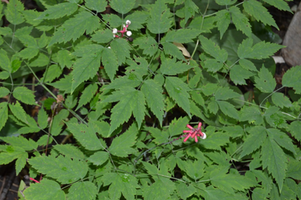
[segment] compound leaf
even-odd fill
[[[190,116],[190,108],[189,99],[190,95],[188,93],[189,89],[190,90],[187,84],[183,83],[184,82],[180,79],[176,77],[168,77],[166,78],[165,87],[169,95],[182,109]]]
[[[237,29],[238,30],[242,31],[245,35],[250,36],[251,36],[252,33],[251,26],[247,17],[243,14],[241,12],[239,8],[233,6],[232,8],[231,6],[229,10],[232,16],[232,20]]]

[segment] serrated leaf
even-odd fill
[[[185,22],[184,20],[185,25],[189,19],[190,18],[195,15],[195,13],[199,11],[199,7],[191,0],[185,0],[184,3],[185,1],[183,8],[180,9],[176,11],[176,15],[182,18],[184,18]]]
[[[110,24],[111,27],[117,27],[121,26],[124,22],[118,15],[114,14],[104,14],[106,15],[102,15],[104,21]]]
[[[79,161],[75,159],[71,159],[66,157],[61,156],[55,157],[51,156],[45,157],[47,156],[41,156],[32,158],[27,162],[34,168],[39,172],[45,174],[50,177],[55,179],[59,182],[63,184],[69,184],[78,180],[84,178],[87,173],[88,169],[88,164],[84,161]]]
[[[177,190],[176,188],[176,190],[178,194],[181,198],[182,199],[186,199],[191,196],[196,192],[196,188],[190,184],[191,185],[186,185],[186,184],[181,182],[177,182],[176,185]]]
[[[3,164],[7,164],[11,162],[16,159],[20,158],[21,157],[26,153],[25,150],[17,146],[6,146],[5,151],[6,152],[1,152],[0,155],[0,162],[1,166]]]
[[[192,160],[188,160],[185,162],[184,163],[185,170],[188,176],[195,180],[199,179],[203,176],[204,172],[204,161],[198,159],[193,162]]]
[[[218,112],[219,108],[218,103],[217,105],[217,101],[211,100],[208,105],[208,108],[211,113],[216,114]]]
[[[85,3],[86,7],[90,8],[88,9],[94,10],[98,12],[102,12],[106,10],[107,5],[107,1],[105,0],[86,0]]]
[[[123,88],[122,90],[115,92],[110,96],[102,102],[111,102],[120,101],[114,107],[111,112],[112,112],[111,119],[111,126],[109,134],[110,133],[111,133],[120,125],[126,121],[130,118],[132,113],[133,113],[138,123],[140,126],[144,117],[145,107],[144,96],[142,92],[129,87],[127,88]],[[141,102],[138,101],[141,100]]]
[[[285,177],[287,166],[287,159],[282,149],[278,146],[276,142],[270,138],[266,138],[263,145],[262,146],[261,156],[262,164],[263,168],[267,168],[268,171],[275,179],[279,189],[279,191],[281,191],[283,186],[283,182]]]
[[[217,27],[220,33],[220,38],[221,40],[224,34],[228,28],[231,21],[231,16],[229,11],[225,10],[221,10],[216,13],[216,15]]]
[[[32,150],[37,149],[38,145],[38,144],[31,139],[28,139],[28,140],[22,136],[17,136],[19,137],[0,137],[1,139],[2,140],[9,144],[13,146],[16,146],[23,149],[27,151],[31,151]]]
[[[200,35],[199,38],[201,42],[202,47],[206,53],[210,54],[212,56],[222,63],[226,61],[228,57],[228,54],[226,50],[222,49],[213,42],[204,37],[205,36]]]
[[[245,140],[242,147],[243,147],[243,149],[240,155],[240,158],[244,157],[244,156],[249,154],[253,152],[258,149],[262,145],[265,140],[267,136],[266,129],[262,126],[255,126],[248,132],[250,133]]]
[[[71,93],[71,84],[70,84],[72,80],[72,76],[70,74],[68,75],[64,75],[64,78],[62,78],[58,81],[54,82],[56,83],[51,83],[52,86],[68,93]]]
[[[113,40],[110,45],[111,45],[111,49],[114,51],[116,56],[117,56],[118,60],[118,64],[121,65],[123,63],[125,63],[126,58],[130,58],[130,50],[131,48],[127,40],[126,40],[122,38],[118,38],[118,39]]]
[[[272,95],[272,100],[275,105],[281,107],[279,108],[287,107],[291,107],[292,105],[292,104],[288,97],[281,93],[277,92]]]
[[[248,121],[250,123],[256,123],[254,124],[259,125],[263,123],[264,122],[262,113],[261,112],[258,107],[252,106],[245,106],[241,109],[240,114],[240,121]]]
[[[216,100],[226,100],[240,97],[240,94],[239,94],[235,92],[231,89],[227,87],[221,87],[219,88],[218,88],[214,95]]]
[[[168,131],[170,136],[178,135],[183,133],[182,131],[184,130],[187,124],[189,124],[189,118],[187,117],[180,117],[180,118],[172,120],[169,125],[169,127]]]
[[[10,60],[8,56],[7,57],[7,52],[2,49],[0,49],[0,58],[1,62],[0,63],[0,67],[4,70],[8,72],[11,72],[12,69],[11,68]]]
[[[0,87],[0,97],[4,97],[8,95],[10,92],[7,88],[3,87]]]
[[[117,57],[113,50],[106,48],[104,48],[102,52],[102,63],[104,66],[104,68],[110,79],[111,80],[113,80],[117,70],[118,70],[118,62]]]
[[[97,152],[96,152],[87,159],[87,160],[91,162],[95,165],[99,166],[106,162],[109,158],[109,153],[104,151],[99,151]]]
[[[150,13],[150,17],[148,21],[147,22],[147,27],[152,33],[157,34],[164,33],[168,31],[172,24],[172,19],[173,21],[172,15],[167,6],[164,0],[157,0],[152,6]]]
[[[57,59],[59,64],[62,69],[66,66],[69,68],[72,66],[73,62],[72,60],[74,56],[68,51],[64,49],[59,51],[58,51],[57,55]]]
[[[55,145],[53,148],[60,153],[64,155],[65,155],[65,157],[78,159],[82,160],[86,158],[86,157],[83,153],[83,152],[79,150],[79,148],[74,146],[70,144],[66,144],[62,145],[63,144],[57,144],[59,145]]]
[[[5,11],[5,16],[6,18],[11,24],[16,25],[20,24],[24,22],[24,20],[23,16],[22,11],[24,11],[24,5],[20,2],[22,1],[16,0],[11,0],[7,5],[7,9]]]
[[[23,168],[24,168],[28,158],[28,154],[29,153],[25,152],[21,154],[16,161],[15,165],[16,173],[17,174],[19,174]]]
[[[301,127],[301,122],[299,121],[296,121],[292,122],[289,126],[289,130],[290,130],[292,135],[299,141],[301,141],[301,131],[300,133]]]
[[[245,11],[252,16],[258,21],[261,21],[263,24],[268,25],[274,26],[275,28],[279,29],[272,16],[265,7],[262,6],[262,3],[255,0],[250,0],[245,2],[244,1],[243,6]]]
[[[133,8],[135,4],[135,0],[111,0],[110,2],[110,6],[115,10],[123,15],[129,12]]]
[[[40,184],[34,184],[30,186],[32,187],[27,188],[24,192],[26,199],[39,200],[41,199],[46,200],[51,200],[55,199],[60,200],[66,199],[64,191],[62,190],[60,185],[56,182],[51,180],[46,179],[42,179],[44,180],[41,180]]]
[[[72,77],[71,93],[83,82],[89,79],[89,78],[93,78],[96,74],[98,70],[100,65],[100,61],[102,49],[100,48],[98,52],[94,52],[94,54],[83,57],[77,60],[73,66]]]
[[[274,6],[280,10],[282,10],[286,11],[291,12],[291,10],[287,3],[285,1],[281,0],[264,0],[264,1],[273,6]]]
[[[256,44],[252,47],[252,52],[246,57],[253,59],[260,59],[269,58],[269,56],[271,56],[276,52],[284,46],[278,44],[266,42],[263,41]]]
[[[68,199],[86,200],[92,200],[96,199],[97,191],[97,187],[91,182],[86,181],[82,182],[77,182],[71,185],[70,189],[68,191]]]
[[[103,43],[107,43],[114,39],[112,31],[109,29],[104,29],[106,30],[101,30],[96,32],[90,37],[92,37],[91,40],[101,44]]]
[[[258,71],[256,67],[253,62],[250,61],[246,59],[240,59],[239,61],[239,65],[243,68],[247,70],[254,71],[258,72],[256,71]]]
[[[64,126],[64,120],[68,117],[69,113],[67,110],[63,109],[59,112],[59,113],[55,115],[52,122],[51,127],[50,133],[54,136],[58,136],[59,135],[61,131],[63,126]]]
[[[36,20],[45,19],[56,19],[60,18],[64,16],[69,16],[74,13],[77,9],[78,8],[77,4],[73,3],[65,2],[64,3],[60,3],[50,7],[41,14]]]
[[[184,72],[189,70],[192,66],[185,64],[181,62],[176,62],[176,59],[172,59],[166,58],[167,59],[163,60],[160,68],[161,73],[167,75],[176,75]]]
[[[295,152],[294,146],[290,137],[285,133],[277,129],[273,128],[272,128],[267,129],[267,130],[269,137],[273,138],[277,143],[280,146],[291,152],[296,155],[296,150]]]
[[[57,65],[51,65],[51,67],[50,65],[46,74],[46,71],[45,71],[43,79],[44,82],[51,82],[56,78],[57,78],[62,74],[62,70],[61,67],[60,67]]]
[[[295,89],[295,93],[300,94],[301,94],[301,65],[290,68],[283,76],[282,81],[283,86],[289,87],[293,87]]]
[[[139,86],[141,84],[141,80],[139,80],[135,74],[131,73],[130,74],[125,76],[119,77],[118,78],[113,80],[106,88],[107,89],[116,89],[114,90],[120,89],[124,87],[130,87],[134,88]]]
[[[217,105],[218,104],[221,111],[226,115],[235,119],[239,119],[238,111],[237,111],[233,105],[228,102],[224,101],[217,101]]]
[[[300,160],[290,160],[289,165],[288,163],[287,177],[290,177],[297,180],[301,180],[301,164]]]
[[[133,124],[127,131],[120,136],[115,138],[114,139],[110,147],[109,148],[109,152],[114,155],[120,157],[127,157],[128,155],[133,153],[137,151],[131,147],[136,143],[136,139],[138,132],[138,130],[135,124]]]
[[[125,173],[106,173],[101,179],[105,186],[110,184],[109,191],[108,190],[111,199],[120,199],[121,197],[121,193],[125,198],[126,199],[134,199],[136,194],[136,190],[139,186],[137,183],[137,178],[132,175]]]
[[[207,136],[206,141],[202,142],[202,145],[207,149],[217,150],[221,150],[221,147],[227,145],[225,144],[229,143],[229,136],[224,133],[218,132],[216,132],[208,134],[208,132],[207,131]],[[223,158],[224,160],[224,157]]]
[[[200,33],[200,31],[195,29],[181,29],[177,30],[169,31],[164,38],[166,41],[167,42],[172,42],[185,43],[189,43],[194,41],[191,39],[195,39]]]
[[[162,92],[162,87],[156,82],[154,80],[148,79],[143,84],[141,88],[141,90],[145,96],[146,99],[147,105],[157,118],[159,121],[160,125],[162,125],[163,118],[164,112],[164,98]]]
[[[170,55],[174,57],[179,59],[180,60],[185,60],[185,57],[184,57],[182,52],[180,50],[175,44],[166,42],[162,42],[163,48],[165,53]]]
[[[38,56],[39,50],[39,49],[31,47],[27,48],[24,49],[19,52],[18,53],[17,55],[21,57],[21,58],[28,59],[34,58],[37,54]]]
[[[204,68],[208,69],[208,72],[212,72],[214,73],[222,69],[224,65],[222,62],[219,62],[215,59],[206,59],[204,63]]]
[[[159,179],[157,180],[149,186],[147,186],[143,187],[142,192],[143,196],[145,200],[151,200],[168,199],[171,195],[173,191],[174,193],[175,187],[175,186],[173,182],[171,180],[167,179],[163,180],[164,179]]]
[[[69,122],[70,123],[67,123],[68,128],[72,134],[73,134],[76,139],[82,146],[88,150],[96,150],[103,149],[103,147],[100,141],[97,137],[96,132],[93,128],[84,124],[81,124]]]
[[[90,34],[98,28],[99,18],[95,16],[94,17],[91,13],[84,11],[77,14],[72,18],[68,19],[54,34],[54,35],[48,45],[48,47],[49,47],[56,43],[62,43],[62,42],[66,43],[66,42],[71,40],[75,41],[77,39],[86,32],[88,34]]]
[[[18,101],[14,104],[9,104],[9,105],[11,111],[17,119],[28,125],[29,125],[29,123],[27,119],[27,115],[23,108]]]
[[[95,83],[88,85],[88,87],[86,87],[83,91],[78,103],[78,105],[76,109],[77,110],[81,107],[89,102],[93,98],[95,94],[98,89],[98,87],[96,83]]]
[[[183,83],[184,82],[180,79],[176,77],[166,77],[165,86],[166,89],[170,97],[185,111],[188,115],[189,116],[191,116],[190,112],[189,99],[190,95],[188,93],[189,89],[190,90],[187,84]]]
[[[232,5],[238,1],[236,0],[216,0],[216,3],[219,5],[227,6]]]
[[[135,11],[131,14],[126,16],[126,19],[131,21],[131,23],[129,27],[132,30],[139,30],[145,27],[141,24],[144,24],[149,16],[150,15],[146,12],[142,11]]]
[[[258,77],[255,77],[255,85],[260,91],[265,93],[269,93],[273,92],[276,86],[276,82],[272,75],[270,71],[263,66],[262,66],[259,72],[258,73]]]
[[[241,85],[245,85],[247,84],[245,80],[250,78],[250,77],[254,75],[254,73],[249,71],[249,70],[243,68],[239,65],[234,65],[230,70],[230,78],[237,86],[237,84]]]
[[[20,101],[27,104],[33,105],[37,104],[35,102],[35,97],[33,93],[34,93],[34,92],[25,87],[21,86],[20,87],[16,87],[13,92],[14,97]]]
[[[136,46],[138,45],[140,49],[144,50],[143,51],[143,54],[150,55],[148,56],[153,56],[158,50],[158,45],[156,41],[153,37],[149,37],[143,36],[144,37],[140,37],[134,40],[133,45]]]
[[[232,18],[232,20],[237,29],[238,30],[242,31],[245,35],[250,36],[251,36],[252,33],[251,26],[248,19],[245,15],[241,13],[240,9],[238,7],[232,6],[229,10],[231,14]]]
[[[6,122],[8,118],[8,109],[7,104],[8,106],[7,102],[1,102],[0,105],[0,130],[3,128],[6,123]]]
[[[5,80],[9,78],[9,73],[7,71],[4,71],[0,72],[0,78],[1,80]],[[0,66],[1,66],[1,65],[0,64]]]

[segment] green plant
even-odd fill
[[[15,160],[17,174],[27,165],[31,179],[39,176],[40,183],[34,183],[19,196],[26,199],[220,199],[292,199],[301,198],[300,185],[296,180],[300,180],[300,123],[301,66],[295,66],[284,74],[281,87],[275,90],[276,82],[273,76],[276,68],[271,56],[283,46],[261,40],[253,33],[251,23],[277,27],[275,22],[264,6],[270,5],[286,11],[290,10],[284,0],[247,0],[239,2],[232,0],[201,1],[185,0],[172,1],[168,0],[147,1],[121,0],[75,0],[54,2],[49,0],[39,0],[46,10],[42,12],[26,10],[20,0],[10,0],[8,4],[0,3],[2,25],[7,20],[10,25],[0,28],[0,59],[1,97],[9,97],[0,104],[0,117],[1,139],[8,144],[0,146],[0,164],[7,164]],[[41,86],[53,97],[37,102],[33,90],[27,88],[24,80],[31,76],[38,82],[30,86]],[[199,127],[195,129],[187,124],[198,124],[202,121],[207,138],[197,142],[191,139],[184,143],[181,138],[186,125],[191,129],[186,137],[204,136]],[[30,105],[40,107],[36,120],[26,112]],[[25,136],[30,133],[42,133],[42,137],[35,141]],[[67,138],[75,137],[76,143],[66,143]],[[117,12],[106,14],[105,8],[110,8]],[[289,92],[284,94],[279,92],[284,88]],[[124,35],[129,28],[132,34]],[[54,87],[59,93],[52,93]]]

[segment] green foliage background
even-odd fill
[[[273,6],[281,10],[291,11],[286,2],[282,0],[245,1],[227,0],[175,0],[140,1],[128,0],[78,0],[62,1],[42,0],[38,2],[45,11],[25,10],[20,0],[10,0],[8,4],[0,2],[1,26],[6,19],[9,25],[0,27],[0,76],[1,82],[0,97],[8,97],[6,101],[0,103],[0,139],[8,144],[0,146],[0,164],[7,164],[14,161],[17,174],[27,165],[31,177],[43,177],[40,183],[34,183],[19,196],[23,199],[218,199],[292,199],[301,198],[301,169],[300,156],[301,124],[300,120],[301,66],[294,66],[283,75],[281,87],[276,89],[276,82],[274,78],[275,65],[271,56],[283,46],[270,41],[262,41],[253,28],[258,25],[279,28],[265,7]],[[197,143],[191,139],[185,143],[179,138],[187,124],[197,125],[201,121],[208,138]],[[26,86],[23,80],[27,77],[33,77],[52,97],[37,103],[33,90]],[[127,38],[113,38],[112,28],[121,30],[127,19],[131,21],[128,30],[132,31],[133,43]],[[76,143],[66,144],[57,142],[59,136],[75,138]],[[27,111],[28,106],[40,106],[36,120]],[[38,132],[44,134],[39,140],[35,141],[24,135]],[[54,87],[64,98],[52,93]],[[116,11],[106,14],[108,7]],[[181,51],[179,47],[188,51],[190,55]],[[285,95],[280,92],[284,87],[286,91]],[[48,151],[46,155],[44,150],[50,144]]]

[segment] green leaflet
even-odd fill
[[[120,136],[114,139],[109,149],[109,152],[115,156],[124,157],[128,156],[128,154],[131,154],[137,151],[131,147],[136,143],[136,139],[138,132],[137,126],[134,123],[127,131]]]
[[[143,28],[143,27],[142,23],[143,25],[146,21],[149,15],[147,12],[143,11],[134,11],[133,13],[126,16],[126,19],[131,21],[131,23],[129,27],[130,30],[141,30],[139,29]]]
[[[116,92],[115,92],[110,96],[103,101],[104,102],[114,102],[119,101],[114,107],[111,111],[112,112],[111,119],[111,123],[110,134],[120,125],[126,121],[130,118],[132,113],[136,119],[139,129],[144,118],[145,108],[145,98],[143,93],[142,92],[129,87],[126,87],[121,90]]]
[[[162,94],[162,88],[158,83],[153,80],[151,80],[149,79],[144,82],[141,88],[141,90],[145,96],[147,104],[147,105],[157,118],[159,121],[160,125],[162,125],[164,110],[164,98]]]
[[[92,10],[94,10],[98,12],[102,12],[105,11],[107,5],[107,1],[105,0],[86,0],[85,3],[86,7],[87,7]]]
[[[185,56],[184,58],[183,54],[175,44],[166,42],[164,42],[162,43],[164,50],[165,53],[173,56],[179,59],[180,60],[185,60]]]
[[[91,40],[92,40],[98,43],[107,43],[109,42],[114,38],[111,30],[110,29],[106,29],[104,30],[100,30],[98,31],[94,34],[92,36]]]
[[[109,195],[111,199],[119,199],[121,198],[121,194],[127,199],[134,199],[136,194],[136,190],[139,186],[137,182],[137,178],[135,176],[125,173],[106,173],[101,179],[105,186],[110,185],[109,190]]]
[[[283,10],[291,12],[291,10],[287,3],[285,1],[281,0],[263,0],[266,2],[271,5],[276,7],[277,8],[281,10]]]
[[[77,110],[81,107],[89,102],[94,96],[98,89],[98,85],[95,83],[93,84],[91,84],[83,90],[82,94],[79,100],[78,105],[76,109]]]
[[[16,159],[17,159],[15,165],[16,173],[20,173],[20,172],[24,167],[26,163],[26,159],[28,158],[28,155],[23,148],[16,146],[6,146],[6,147],[5,151],[0,153],[0,164],[7,164],[11,162]]]
[[[217,101],[217,105],[218,104],[221,111],[226,115],[235,119],[239,119],[238,111],[237,111],[233,105],[228,102],[224,101]]]
[[[184,4],[183,8],[182,8],[178,10],[176,10],[176,15],[182,18],[184,18],[184,24],[186,24],[189,19],[190,18],[194,16],[196,12],[200,11],[199,10],[198,6],[191,0],[185,0],[184,3]]]
[[[292,122],[289,126],[289,130],[290,130],[292,135],[299,141],[301,141],[301,131],[300,133],[301,127],[301,122],[299,121],[296,121]]]
[[[188,93],[189,89],[190,90],[187,84],[183,83],[182,80],[176,77],[166,77],[165,86],[165,88],[172,99],[174,99],[177,104],[187,113],[189,117],[191,116],[190,112],[189,99],[190,95]]]
[[[106,48],[104,48],[102,52],[102,63],[104,66],[106,72],[111,80],[113,80],[117,70],[118,70],[118,62],[117,57],[115,53],[112,49]]]
[[[267,168],[268,172],[274,177],[278,186],[280,192],[282,190],[284,178],[285,178],[285,172],[287,168],[286,156],[285,155],[283,151],[278,145],[275,141],[270,138],[267,137],[262,146],[261,156],[262,164],[263,168]]]
[[[12,24],[16,25],[20,24],[24,22],[24,18],[22,12],[23,10],[24,12],[24,5],[18,0],[11,0],[9,4],[7,5],[7,9],[5,11],[5,15],[7,20]]]
[[[148,56],[153,56],[158,50],[158,45],[156,41],[153,37],[149,37],[143,36],[144,37],[140,37],[134,40],[133,45],[138,46],[139,46],[139,48],[143,50],[143,54],[150,55]],[[165,47],[164,48],[165,50]]]
[[[67,124],[69,130],[74,136],[77,140],[85,149],[90,150],[95,150],[104,149],[104,148],[100,141],[97,137],[96,132],[93,127],[85,125],[86,124],[81,124],[69,122]]]
[[[37,149],[38,145],[38,144],[31,139],[28,140],[22,136],[17,136],[19,137],[0,137],[0,139],[13,146],[14,146],[24,149],[25,151],[29,151],[32,150]]]
[[[276,92],[276,94],[275,92],[272,96],[272,100],[275,105],[281,108],[286,107],[290,107],[292,106],[291,102],[288,97],[281,93]]]
[[[221,48],[215,44],[215,43],[201,35],[200,34],[199,38],[201,42],[202,47],[206,53],[210,54],[212,56],[222,63],[226,61],[228,57],[228,53],[223,49],[219,49]]]
[[[250,133],[250,135],[248,135],[243,145],[243,150],[240,155],[240,158],[244,157],[244,156],[249,154],[253,152],[258,149],[262,145],[265,140],[267,136],[266,129],[262,126],[255,126],[249,131]]]
[[[143,193],[142,193],[145,200],[152,200],[167,199],[169,198],[171,194],[175,189],[175,184],[171,181],[167,179],[161,179],[159,178],[153,183],[149,186],[144,186],[142,189]]]
[[[87,159],[95,165],[99,166],[106,162],[109,158],[109,153],[103,151],[100,151],[96,152]]]
[[[64,3],[57,4],[55,5],[50,7],[39,16],[36,20],[45,19],[58,19],[64,16],[68,16],[74,13],[78,8],[77,4],[73,3],[66,2]]]
[[[118,39],[114,39],[111,43],[111,48],[115,53],[118,59],[118,65],[122,65],[120,64],[125,63],[126,58],[130,58],[130,50],[131,48],[127,40],[126,40],[122,38],[116,38]]]
[[[81,151],[76,147],[70,144],[63,144],[65,145],[59,144],[61,145],[56,145],[55,144],[54,149],[57,151],[65,156],[65,157],[82,160],[86,158],[86,157],[83,153],[82,151]]]
[[[99,20],[95,15],[94,17],[91,13],[84,11],[82,11],[74,16],[74,17],[69,19],[55,32],[48,45],[48,47],[49,47],[56,43],[60,43],[64,42],[65,43],[71,40],[75,41],[77,39],[86,32],[88,34],[90,34],[97,29]]]
[[[237,85],[237,84],[240,85],[247,85],[245,80],[250,78],[250,77],[254,75],[254,73],[249,71],[248,69],[245,69],[239,65],[234,65],[230,70],[230,77],[233,82]]]
[[[222,10],[218,11],[216,15],[217,23],[217,27],[220,32],[220,38],[221,40],[225,32],[228,28],[231,21],[231,16],[229,12],[230,11],[225,10]]]
[[[200,31],[195,29],[180,29],[176,31],[169,31],[164,38],[166,41],[167,42],[172,42],[185,43],[189,43],[194,41],[191,39],[195,39],[200,33]]]
[[[170,136],[181,135],[183,133],[182,130],[187,129],[186,126],[188,123],[189,125],[189,118],[187,117],[179,117],[181,118],[172,120],[170,124],[169,123],[169,127],[168,131]]]
[[[232,20],[237,29],[237,30],[241,30],[245,35],[250,36],[251,36],[252,33],[251,26],[247,17],[243,14],[241,12],[238,7],[230,7],[229,11],[230,11],[232,18]]]
[[[269,93],[273,92],[276,86],[276,82],[274,78],[271,73],[270,73],[268,69],[266,69],[263,65],[258,73],[258,77],[255,77],[255,85],[260,91],[265,93]]]
[[[7,88],[3,87],[0,87],[0,98],[7,96],[10,92]]]
[[[295,66],[290,69],[283,75],[282,82],[283,86],[289,87],[293,87],[294,88],[296,93],[299,94],[301,94],[301,83],[300,85],[301,77],[301,65],[299,66]]]
[[[4,70],[8,72],[11,72],[12,68],[11,70],[11,66],[10,62],[11,64],[9,57],[7,56],[7,52],[2,49],[0,49],[0,58],[1,62],[0,63],[0,67]]]
[[[21,86],[20,87],[16,87],[13,92],[14,97],[20,101],[27,104],[34,105],[36,104],[35,99],[35,95],[34,97],[33,91],[32,91],[25,87]]]
[[[97,188],[94,183],[93,183],[89,181],[86,181],[82,182],[77,182],[71,185],[70,189],[68,190],[69,194],[68,195],[68,199],[88,200],[92,200],[96,199],[97,189]]]
[[[176,62],[176,59],[172,59],[166,58],[167,59],[163,60],[161,65],[160,70],[163,75],[176,75],[184,72],[193,67],[191,65],[185,64],[181,62]]]
[[[50,177],[55,179],[59,182],[63,184],[69,184],[80,179],[84,178],[88,170],[88,166],[86,162],[84,161],[79,161],[75,159],[72,160],[69,158],[61,156],[56,157],[56,158],[52,156],[45,157],[47,156],[39,156],[41,157],[37,157],[31,158],[28,162],[39,172],[45,174]]]
[[[155,34],[164,33],[168,31],[171,26],[172,20],[173,20],[172,15],[167,7],[167,6],[164,0],[158,0],[151,6],[150,16],[149,20],[147,22],[147,27],[150,31],[151,32]]]
[[[266,8],[261,5],[263,4],[255,0],[248,0],[250,1],[245,1],[243,4],[244,9],[248,14],[252,15],[255,19],[264,23],[264,24],[271,25],[278,29],[279,29],[273,18]]]
[[[123,15],[127,13],[133,8],[135,4],[135,0],[111,0],[110,3],[111,7],[115,10]]]
[[[44,180],[41,180],[40,184],[34,184],[30,187],[25,190],[24,193],[26,199],[39,200],[37,199],[51,200],[55,198],[55,199],[60,200],[66,199],[66,197],[64,191],[63,191],[58,183],[54,181],[46,179],[42,179]]]
[[[3,102],[1,103],[0,104],[0,131],[4,126],[5,125],[8,118],[8,106],[7,102]]]
[[[69,113],[67,110],[64,109],[59,112],[59,113],[55,115],[52,122],[51,129],[50,131],[52,135],[56,136],[60,134],[61,131],[63,126],[64,126],[64,121],[62,120],[64,120],[68,117]]]

